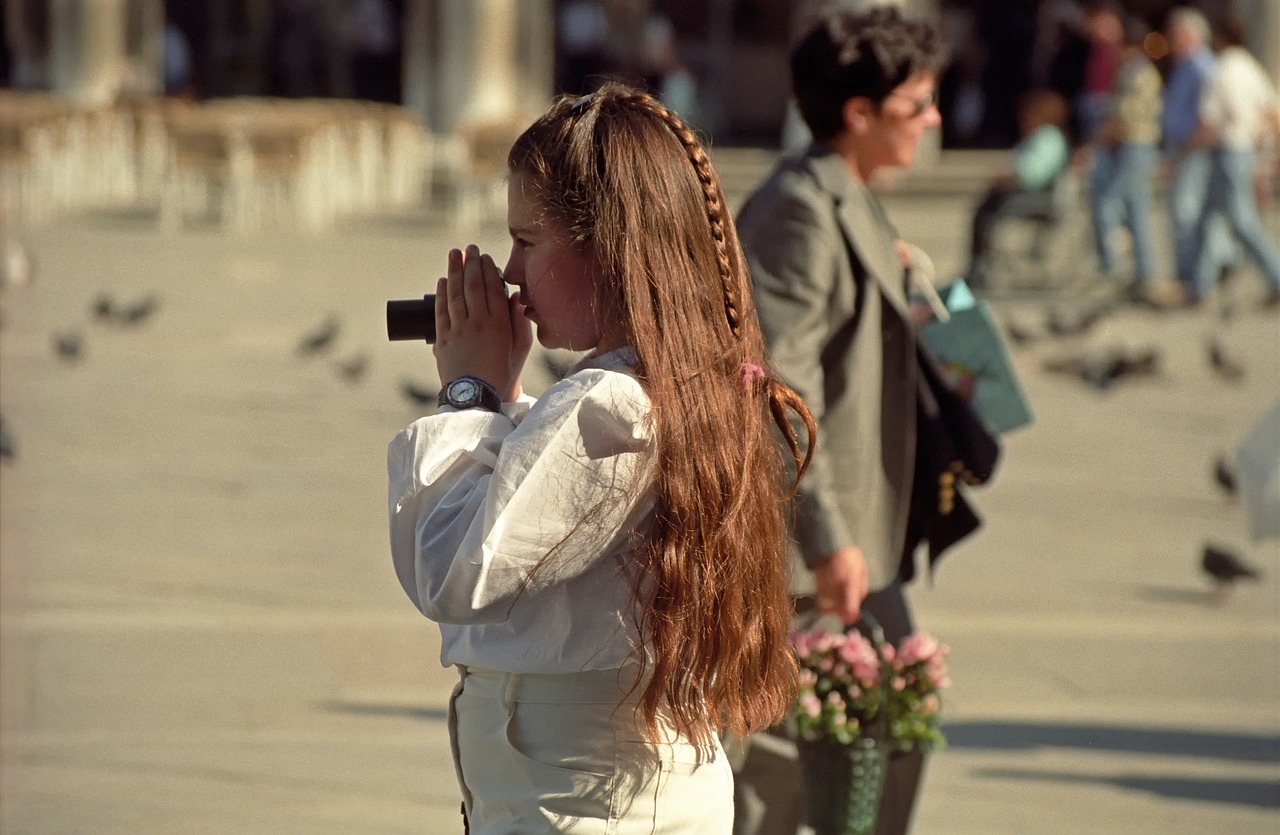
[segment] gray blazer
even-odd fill
[[[806,401],[818,422],[819,434],[813,462],[801,484],[795,511],[795,540],[805,564],[812,566],[843,546],[858,545],[867,560],[871,590],[881,589],[893,580],[900,566],[910,503],[916,444],[917,365],[915,335],[907,310],[905,273],[892,246],[897,236],[877,199],[853,175],[842,158],[818,143],[799,156],[781,161],[741,209],[738,228],[752,277],[757,308],[776,371]]]

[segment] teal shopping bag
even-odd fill
[[[1032,423],[1034,418],[1029,402],[1015,372],[1007,347],[987,303],[974,298],[963,281],[958,280],[937,291],[950,314],[947,321],[935,320],[920,328],[920,336],[942,365],[949,383],[969,401],[974,410],[994,433],[1004,434]]]

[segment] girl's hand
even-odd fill
[[[520,392],[520,374],[532,344],[532,326],[524,316],[517,297],[508,299],[500,271],[490,256],[481,254],[476,246],[470,245],[464,253],[456,249],[450,251],[448,257],[448,276],[438,281],[435,311],[437,330],[434,352],[441,382],[445,383],[466,375],[472,375],[492,385],[506,403],[518,399]]]

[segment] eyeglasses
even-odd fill
[[[916,97],[909,96],[903,93],[893,92],[888,93],[886,97],[896,97],[912,102],[913,108],[907,118],[916,118],[922,115],[929,109],[937,104],[938,100],[938,95],[936,89],[922,96]]]

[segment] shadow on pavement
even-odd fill
[[[1216,605],[1211,589],[1200,588],[1145,585],[1139,585],[1136,590],[1139,596],[1149,601],[1158,603],[1183,604],[1205,606]]]
[[[1040,770],[1004,769],[980,769],[974,773],[981,778],[1099,784],[1151,793],[1162,797],[1229,804],[1255,806],[1268,809],[1280,809],[1280,786],[1273,780],[1208,779],[1204,778],[1166,777],[1133,774],[1108,776],[1089,774]]]
[[[1096,725],[1051,724],[1021,722],[959,722],[943,724],[948,747],[1003,750],[1027,750],[1037,748],[1072,748],[1098,751],[1208,758],[1247,762],[1272,763],[1280,762],[1280,737],[1274,736],[1164,728],[1145,728]],[[1273,804],[1280,801],[1275,796],[1277,792],[1274,782],[1271,786]]]

